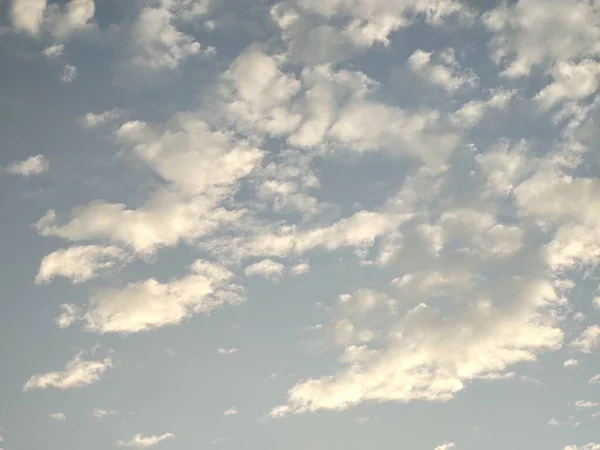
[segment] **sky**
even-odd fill
[[[0,450],[140,449],[431,450],[600,450],[600,54],[600,1],[587,0],[0,0]]]

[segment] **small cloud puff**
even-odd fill
[[[57,421],[66,421],[66,415],[63,413],[57,412],[59,413],[51,413],[50,416],[53,419]]]
[[[61,389],[67,389],[83,387],[91,384],[99,380],[102,375],[108,368],[112,367],[112,360],[108,357],[100,361],[84,360],[80,359],[84,352],[79,352],[72,360],[67,363],[64,371],[49,372],[32,376],[24,385],[23,391],[28,391],[34,389],[46,389],[50,387]]]
[[[65,83],[71,83],[77,76],[77,69],[75,66],[69,65],[64,65],[61,77],[61,81]]]
[[[284,265],[278,262],[268,259],[264,259],[245,268],[244,274],[245,273],[247,277],[259,276],[276,281],[282,277],[284,273],[285,269]]]
[[[118,446],[123,447],[145,448],[153,446],[166,439],[175,437],[173,433],[166,433],[160,436],[143,436],[139,433],[128,440],[121,440],[117,442]]]
[[[238,410],[234,407],[232,407],[224,411],[224,416],[238,415]]]
[[[236,348],[219,348],[218,347],[217,352],[222,355],[227,355],[236,353],[239,350]]]
[[[446,442],[436,447],[435,450],[448,450],[453,449],[455,448],[455,444],[452,442]]]
[[[49,163],[43,155],[39,154],[38,155],[29,157],[26,160],[14,162],[5,167],[5,171],[11,174],[17,174],[26,177],[34,175],[38,175],[45,172],[49,169]]]

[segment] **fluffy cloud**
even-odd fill
[[[95,5],[94,0],[71,0],[63,5],[54,3],[48,4],[48,0],[13,0],[11,3],[11,17],[13,26],[17,29],[28,33],[32,35],[38,35],[44,28],[54,37],[58,39],[63,39],[67,37],[72,33],[89,25],[94,16],[95,10]]]
[[[26,177],[40,174],[49,170],[49,163],[43,155],[39,154],[38,155],[30,157],[25,160],[12,163],[5,167],[5,171],[12,174],[18,174]]]
[[[565,361],[564,360],[563,367],[568,368],[578,367],[579,365],[579,361],[572,358]]]
[[[597,91],[599,84],[598,78],[600,77],[600,64],[590,59],[586,59],[578,63],[570,62],[559,62],[550,72],[554,81],[536,95],[535,99],[543,109],[548,109],[557,103],[569,100],[581,100],[593,94]]]
[[[44,17],[44,13],[47,6],[47,0],[13,0],[11,3],[10,9],[12,23],[15,28],[34,35],[38,34]]]
[[[224,416],[238,415],[237,414],[238,412],[236,408],[234,407],[232,407],[224,411]]]
[[[407,26],[416,20],[422,20],[432,26],[440,26],[453,16],[466,23],[472,19],[472,14],[463,2],[452,0],[437,0],[433,2],[422,0],[406,0],[391,2],[386,0],[366,1],[343,0],[339,1],[315,1],[285,0],[273,6],[271,13],[272,18],[281,29],[283,38],[289,48],[289,58],[313,64],[347,58],[359,51],[363,51],[375,44],[390,45],[390,34],[399,29]]]
[[[575,407],[578,409],[586,409],[593,408],[599,405],[600,403],[591,401],[583,400],[579,400],[575,402]]]
[[[95,4],[94,0],[71,0],[61,7],[57,4],[49,4],[46,11],[46,18],[47,26],[51,34],[57,39],[64,39],[74,32],[82,29],[90,25],[95,13]]]
[[[157,0],[159,1],[148,2],[138,11],[135,20],[127,27],[128,41],[126,48],[126,61],[123,69],[131,76],[138,80],[154,72],[172,71],[178,68],[183,61],[192,56],[197,55],[203,52],[211,53],[215,50],[211,48],[203,49],[200,43],[195,40],[193,36],[180,30],[179,25],[202,16],[207,12],[209,1],[203,1],[195,2],[187,0],[180,1],[166,0]]]
[[[66,421],[66,417],[64,413],[60,413],[60,412],[58,413],[52,413],[51,412],[50,417],[57,421]]]
[[[98,408],[94,408],[94,410],[92,414],[95,418],[101,419],[108,416],[116,414],[116,412],[115,411]]]
[[[125,112],[122,110],[117,108],[113,108],[115,109],[108,110],[101,113],[87,113],[80,119],[83,125],[88,128],[95,128],[115,120],[122,116]]]
[[[180,278],[163,283],[151,278],[129,284],[119,289],[102,290],[95,293],[89,301],[86,312],[82,313],[73,308],[74,315],[64,317],[68,321],[80,320],[84,323],[85,329],[100,333],[133,333],[162,327],[179,323],[183,320],[197,314],[205,314],[218,307],[228,303],[235,304],[243,301],[241,286],[232,283],[233,274],[224,267],[198,259],[190,267],[190,273]]]
[[[65,44],[54,44],[44,49],[42,52],[43,55],[49,58],[56,58],[60,56],[64,53],[65,48]]]
[[[236,353],[237,353],[238,349],[236,348],[218,348],[216,352],[222,355],[230,355]]]
[[[88,241],[94,239],[108,239],[116,244],[125,245],[139,253],[154,253],[157,248],[174,246],[183,239],[189,242],[215,231],[222,225],[236,222],[244,212],[224,208],[221,204],[234,192],[236,182],[250,174],[260,162],[263,153],[243,140],[235,141],[231,133],[211,129],[207,124],[191,113],[181,113],[172,118],[166,130],[161,131],[141,122],[129,122],[123,125],[117,133],[119,141],[144,163],[149,165],[166,182],[138,209],[128,209],[125,205],[98,201],[73,209],[71,220],[63,225],[56,225],[56,214],[52,209],[35,225],[41,234],[47,236],[57,236],[73,241]],[[203,177],[197,176],[199,172],[205,173]]]
[[[597,374],[588,381],[591,384],[595,384],[600,383],[600,374]]]
[[[348,366],[335,375],[300,382],[289,391],[287,404],[274,408],[270,414],[276,417],[289,413],[300,413],[319,410],[341,410],[365,401],[385,401],[408,402],[413,400],[448,401],[470,381],[492,373],[500,373],[510,366],[519,362],[536,360],[536,353],[561,348],[563,332],[554,325],[552,316],[546,310],[560,300],[552,284],[544,280],[521,280],[505,280],[507,291],[498,294],[508,295],[511,300],[497,307],[493,298],[481,299],[470,304],[449,319],[443,319],[435,309],[422,303],[388,326],[388,344],[380,348],[358,343],[346,346],[340,359]]]
[[[285,266],[282,264],[275,261],[269,259],[265,259],[251,265],[245,268],[244,272],[248,278],[249,277],[258,276],[274,280],[276,280],[282,277],[285,271]]]
[[[84,387],[98,381],[104,372],[112,366],[112,361],[109,357],[102,360],[82,360],[83,353],[78,353],[74,358],[67,363],[64,371],[50,372],[32,376],[24,385],[23,390],[26,391],[36,389],[46,389],[52,387],[60,389],[67,389]]]
[[[491,55],[494,60],[505,67],[503,75],[515,78],[528,75],[534,67],[544,63],[551,68],[555,62],[566,62],[570,60],[595,56],[600,50],[600,31],[597,26],[597,14],[593,3],[574,0],[530,0],[511,3],[505,3],[484,15],[484,22],[494,34],[491,41]]]
[[[167,439],[175,437],[173,433],[166,433],[162,435],[158,436],[154,435],[148,436],[144,436],[138,433],[134,435],[131,439],[127,440],[122,440],[118,441],[117,445],[122,447],[147,448],[155,445]]]
[[[600,325],[593,325],[588,327],[582,332],[578,338],[571,342],[571,346],[576,349],[584,353],[591,353],[591,351],[600,345]]]
[[[471,71],[462,69],[455,58],[455,53],[453,49],[447,49],[438,57],[443,64],[433,64],[431,60],[433,53],[420,50],[415,51],[408,59],[409,66],[414,72],[431,83],[439,86],[448,92],[452,92],[465,87],[472,87],[476,85],[478,81],[478,77]]]
[[[447,442],[436,447],[434,450],[449,450],[455,448],[455,444],[451,442]]]
[[[81,283],[97,276],[101,273],[114,268],[117,263],[126,259],[128,255],[121,249],[114,246],[86,245],[88,246],[76,246],[66,249],[58,250],[44,257],[41,263],[38,275],[36,277],[35,282],[39,284],[50,282],[53,278],[58,276],[68,278],[74,283]]]
[[[581,446],[571,445],[564,447],[564,450],[600,450],[600,444],[596,444],[591,442],[589,443]]]

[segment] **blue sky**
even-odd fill
[[[4,450],[90,448],[356,450],[365,448],[427,450],[523,449],[600,450],[600,211],[600,4],[595,0],[525,0],[501,2],[466,0],[129,0],[0,0],[0,448]]]

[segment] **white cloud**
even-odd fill
[[[66,417],[64,413],[60,413],[60,412],[58,413],[52,413],[51,412],[50,417],[57,421],[66,421]]]
[[[47,5],[47,0],[13,0],[11,3],[10,9],[12,23],[15,28],[26,32],[35,35],[39,33],[41,25],[43,21],[44,15]]]
[[[472,71],[462,69],[455,58],[455,54],[453,49],[446,49],[439,58],[446,64],[433,64],[431,60],[433,53],[420,50],[415,51],[409,58],[408,61],[411,70],[431,83],[439,86],[448,92],[452,92],[462,88],[472,87],[476,86],[478,82],[478,78]]]
[[[56,213],[51,210],[35,225],[41,234],[47,236],[57,236],[74,241],[109,238],[115,244],[125,245],[140,253],[154,253],[157,248],[175,245],[182,240],[190,242],[214,231],[224,224],[236,222],[244,212],[224,208],[220,204],[232,194],[237,181],[249,175],[259,164],[263,153],[243,140],[235,140],[233,134],[212,129],[195,115],[181,113],[174,116],[163,132],[140,122],[128,122],[121,127],[118,133],[118,139],[127,149],[131,148],[133,155],[152,168],[166,182],[138,209],[130,210],[123,204],[115,204],[98,201],[73,209],[72,220],[61,226],[56,225]],[[203,177],[198,176],[199,171],[203,173]]]
[[[238,413],[237,409],[234,407],[232,407],[224,411],[224,416],[226,416],[237,415]]]
[[[575,405],[577,409],[586,409],[593,408],[599,405],[600,405],[600,403],[592,401],[580,400],[579,400],[575,402]]]
[[[407,402],[414,400],[447,401],[464,388],[466,383],[490,373],[497,373],[516,363],[535,360],[538,352],[561,348],[563,332],[554,325],[552,316],[545,310],[559,300],[554,288],[547,280],[506,280],[504,288],[509,290],[513,299],[500,307],[494,306],[493,299],[475,301],[449,320],[440,318],[438,311],[422,303],[397,320],[392,320],[392,326],[389,330],[389,344],[381,348],[372,348],[363,344],[349,344],[340,359],[347,367],[335,375],[299,382],[289,391],[287,404],[274,408],[270,414],[275,417],[291,413],[301,413],[319,410],[342,410],[365,401],[384,401]]]
[[[285,266],[278,262],[269,259],[265,259],[250,265],[245,268],[244,272],[247,277],[251,277],[258,276],[273,280],[277,280],[281,278],[285,271]]]
[[[301,275],[309,272],[310,268],[310,264],[307,262],[303,262],[295,265],[291,268],[291,272],[295,275]]]
[[[313,249],[320,248],[331,251],[346,247],[354,247],[358,249],[371,247],[377,238],[391,232],[401,223],[406,220],[406,216],[402,215],[381,213],[368,211],[359,211],[352,216],[342,219],[331,225],[320,228],[297,230],[295,226],[287,226],[271,232],[267,231],[262,231],[250,237],[229,239],[222,244],[224,248],[218,248],[229,253],[236,259],[263,256],[285,257],[291,255],[301,255]]]
[[[564,447],[564,450],[600,450],[600,444],[596,444],[591,442],[582,446],[571,445]]]
[[[116,120],[124,114],[123,110],[117,108],[113,108],[115,109],[108,110],[101,113],[87,113],[80,119],[84,126],[88,128],[95,128],[106,123]]]
[[[365,50],[378,43],[386,46],[390,44],[389,36],[395,31],[421,19],[433,26],[442,25],[449,18],[456,17],[460,20],[469,21],[473,15],[463,3],[453,0],[438,0],[434,2],[422,0],[405,0],[392,2],[385,0],[377,0],[369,2],[358,2],[350,0],[330,1],[306,0],[285,0],[273,6],[270,13],[273,19],[281,29],[283,37],[289,48],[290,58],[304,61],[310,64],[333,61],[346,58],[358,51]]]
[[[40,174],[47,171],[49,168],[49,163],[43,155],[39,154],[38,155],[30,157],[25,160],[12,163],[5,167],[5,171],[12,174],[18,174],[26,177]]]
[[[92,414],[95,418],[101,419],[108,416],[116,414],[116,412],[112,410],[103,409],[99,408],[94,408],[94,410]]]
[[[86,246],[76,246],[65,249],[58,250],[48,255],[43,258],[37,275],[35,281],[38,284],[46,283],[52,281],[55,276],[68,278],[75,284],[84,282],[114,268],[116,263],[124,261],[128,255],[120,248],[112,246],[88,245]]]
[[[572,358],[565,361],[564,360],[563,367],[567,368],[578,367],[579,365],[579,361],[576,359],[572,359]]]
[[[392,151],[397,154],[407,154],[430,163],[439,163],[445,160],[447,156],[458,143],[459,137],[454,130],[446,130],[443,124],[444,121],[439,112],[434,110],[407,111],[380,103],[368,101],[356,101],[341,110],[337,119],[328,132],[328,136],[340,144],[360,152],[380,150]]]
[[[218,348],[216,352],[223,355],[227,355],[237,353],[238,349],[236,348]]]
[[[582,332],[578,338],[571,342],[571,346],[580,351],[584,353],[591,353],[591,351],[600,345],[600,325],[591,325]]]
[[[53,44],[44,49],[42,52],[43,55],[49,58],[55,58],[60,56],[64,53],[65,45],[63,44]]]
[[[590,384],[596,384],[600,383],[600,374],[598,374],[594,376],[587,382]]]
[[[153,435],[149,436],[144,436],[138,433],[134,435],[131,439],[127,440],[121,440],[117,442],[117,446],[124,447],[145,448],[153,446],[167,439],[175,437],[173,433],[166,433],[162,435],[158,436]]]
[[[530,0],[522,2],[506,3],[484,15],[484,22],[494,34],[491,41],[491,56],[499,64],[505,66],[503,75],[515,78],[528,75],[534,67],[544,63],[550,68],[557,62],[595,56],[600,50],[600,31],[596,24],[596,12],[592,3],[575,0]]]
[[[590,59],[586,59],[577,63],[571,62],[559,62],[551,69],[550,73],[554,81],[544,88],[536,95],[535,99],[543,109],[548,109],[557,103],[569,100],[581,100],[593,94],[597,91],[599,85],[600,69],[600,64]]]
[[[63,311],[55,320],[55,322],[59,328],[64,329],[68,327],[75,322],[78,318],[80,314],[80,309],[77,305],[71,304],[61,304],[60,307]]]
[[[455,448],[455,444],[451,442],[446,442],[436,447],[434,450],[449,450]]]
[[[43,31],[47,31],[56,39],[65,39],[74,32],[85,28],[91,24],[95,11],[95,4],[94,0],[71,0],[64,4],[60,5],[56,3],[48,3],[48,0],[13,0],[11,3],[11,17],[13,26],[17,29],[28,33],[32,35],[38,35]],[[52,47],[58,48],[60,45],[53,45]]]
[[[61,81],[65,83],[70,83],[76,79],[77,75],[77,69],[75,66],[69,65],[64,65],[61,77]]]
[[[135,20],[129,26],[127,30],[129,34],[126,50],[126,61],[123,68],[135,81],[154,72],[171,71],[178,69],[181,63],[190,57],[202,53],[210,54],[214,53],[214,48],[210,47],[203,49],[201,44],[191,35],[179,30],[178,25],[192,20],[205,14],[209,1],[192,2],[187,0],[181,1],[161,0],[143,6],[137,13]]]
[[[91,384],[99,380],[106,370],[112,366],[112,360],[108,357],[102,360],[82,360],[83,352],[77,354],[74,358],[67,363],[64,371],[50,372],[32,376],[25,384],[23,388],[24,391],[36,389],[46,389],[52,387],[62,389],[80,388]]]
[[[71,0],[62,6],[54,3],[48,5],[45,19],[46,25],[50,33],[57,39],[64,39],[74,32],[85,28],[90,25],[95,13],[95,0]]]
[[[221,266],[198,259],[189,267],[190,273],[180,278],[174,279],[166,283],[162,283],[152,278],[128,284],[124,287],[97,291],[90,299],[85,313],[79,313],[74,320],[83,321],[86,330],[102,333],[133,333],[176,324],[187,318],[199,314],[206,314],[216,308],[225,304],[235,304],[243,301],[243,288],[232,283],[233,273]]]

